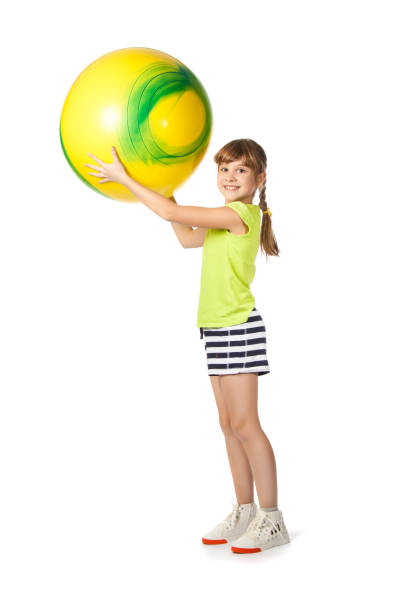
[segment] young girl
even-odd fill
[[[204,544],[219,544],[233,542],[231,550],[236,553],[252,553],[290,542],[282,515],[277,505],[277,484],[275,458],[272,447],[260,424],[257,405],[258,389],[258,376],[270,373],[266,350],[266,328],[249,287],[255,275],[255,260],[259,246],[266,255],[278,255],[279,251],[272,228],[271,213],[265,202],[266,156],[262,147],[251,139],[238,139],[230,142],[220,149],[213,159],[218,167],[217,187],[225,199],[225,205],[214,208],[178,205],[174,198],[167,198],[133,180],[119,159],[116,149],[112,147],[113,163],[109,164],[88,153],[99,165],[84,164],[98,172],[89,174],[102,178],[99,183],[113,181],[123,184],[145,205],[172,225],[181,245],[186,248],[203,247],[201,282],[197,324],[206,341],[205,346],[208,370],[219,414],[220,426],[225,437],[226,449],[237,499],[233,509],[227,517],[201,539]],[[259,206],[251,203],[258,188],[260,199]],[[260,508],[253,502],[255,482]]]

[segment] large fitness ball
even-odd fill
[[[66,159],[78,177],[94,190],[112,199],[126,201],[137,201],[136,197],[125,187],[115,182],[98,183],[101,178],[87,174],[93,170],[83,165],[87,163],[96,164],[95,160],[88,156],[88,151],[106,162],[112,163],[111,145],[114,145],[129,174],[140,183],[166,196],[171,196],[175,188],[185,181],[199,163],[206,151],[211,133],[212,117],[210,102],[202,84],[186,66],[171,56],[159,51],[147,48],[132,47],[109,52],[93,62],[82,71],[70,89],[63,106],[60,122],[60,140]]]

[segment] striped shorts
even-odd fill
[[[254,307],[246,322],[231,326],[215,328],[205,327],[200,328],[202,338],[204,333],[205,341],[205,348],[207,357],[208,375],[216,375],[246,373],[256,373],[260,376],[270,372],[266,348],[266,329],[262,318],[258,310]]]

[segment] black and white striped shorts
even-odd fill
[[[260,376],[270,372],[266,348],[266,329],[262,318],[258,310],[254,307],[246,322],[231,326],[215,328],[205,327],[200,328],[201,338],[204,333],[207,359],[208,375],[216,375],[246,373],[256,373]]]

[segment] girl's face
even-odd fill
[[[227,163],[223,163],[218,166],[217,185],[220,191],[225,198],[225,204],[230,202],[239,201],[244,203],[251,204],[257,189],[266,178],[266,173],[264,172],[255,177],[255,171],[243,164],[243,160],[241,159]]]

